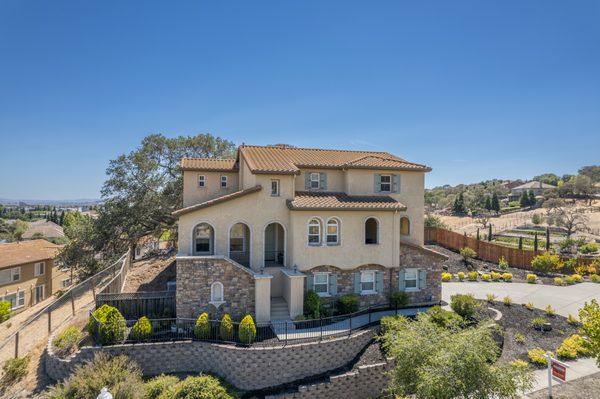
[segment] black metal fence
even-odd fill
[[[230,329],[226,328],[220,320],[209,320],[198,328],[196,319],[178,318],[163,318],[149,319],[152,326],[150,333],[141,336],[134,331],[133,327],[137,320],[126,320],[126,328],[118,342],[108,342],[108,344],[194,340],[246,346],[267,347],[276,347],[290,344],[320,341],[348,336],[358,331],[377,325],[384,316],[415,313],[421,309],[409,308],[393,308],[387,305],[369,307],[355,313],[317,319],[293,321],[283,321],[255,324],[255,331],[250,337],[246,334],[240,322],[232,322]],[[103,343],[103,332],[112,332],[112,327],[106,327],[96,320],[96,329],[93,334],[96,343]]]
[[[161,292],[140,292],[130,293],[100,294],[96,294],[96,309],[105,304],[116,307],[126,319],[136,319],[143,316],[153,319],[173,318],[176,313],[175,291],[163,291]]]

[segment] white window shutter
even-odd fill
[[[305,172],[305,190],[310,190],[310,172]]]
[[[393,185],[392,192],[396,193],[400,193],[401,191],[401,175],[397,174],[393,174],[395,175],[392,175]]]
[[[320,189],[325,190],[327,190],[327,174],[325,173],[321,173],[319,174],[320,182]]]
[[[377,193],[381,192],[381,174],[374,174],[374,192]]]
[[[308,274],[307,277],[306,282],[307,280],[307,291],[312,290],[314,290],[314,275],[312,274]]]
[[[426,287],[426,285],[427,271],[423,269],[419,269],[419,289],[425,289]]]
[[[337,294],[337,276],[334,274],[330,274],[329,277],[329,294],[333,296],[336,296]]]
[[[400,269],[398,279],[398,290],[402,292],[405,291],[405,271]]]
[[[361,273],[359,272],[355,272],[354,275],[354,293],[359,294],[361,293]]]
[[[384,273],[381,271],[376,271],[375,274],[375,282],[376,292],[381,294],[382,292],[383,294],[383,288],[384,284],[383,283],[384,278]]]

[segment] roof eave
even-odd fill
[[[257,192],[262,189],[262,185],[256,185],[256,186],[243,190],[209,200],[202,203],[197,204],[186,207],[172,212],[171,215],[177,217],[202,209],[203,209],[239,198],[249,194]]]

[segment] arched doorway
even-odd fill
[[[194,228],[193,240],[193,255],[197,255],[204,256],[214,255],[214,231],[213,227],[209,224],[204,222],[199,224]]]
[[[409,236],[410,234],[410,222],[408,218],[406,217],[402,217],[400,220],[400,232],[401,236]]]
[[[272,222],[265,227],[264,238],[264,263],[265,267],[274,266],[284,266],[285,262],[285,231],[282,225],[277,222]]]
[[[229,233],[229,257],[233,260],[247,267],[250,267],[250,250],[251,246],[250,237],[250,228],[244,223],[240,222],[231,226]]]

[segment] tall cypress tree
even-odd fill
[[[548,226],[546,229],[546,250],[547,252],[550,248],[550,231]]]
[[[492,239],[492,225],[490,222],[489,224],[488,237],[488,241],[491,241]]]
[[[529,204],[529,199],[528,195],[526,191],[523,191],[520,197],[520,206],[523,207],[527,207]]]
[[[519,235],[518,248],[520,250],[524,249],[523,248],[523,238],[520,236]]]
[[[534,236],[534,251],[537,252],[538,250],[538,238],[537,231]]]
[[[495,192],[492,197],[491,204],[491,209],[497,213],[501,212],[500,211],[500,206],[498,196]]]
[[[491,202],[490,197],[486,197],[485,204],[484,206],[486,210],[490,211],[492,210],[492,206]]]
[[[535,195],[533,191],[534,190],[530,190],[528,195],[529,203],[530,206],[534,206],[536,204],[536,200]]]

